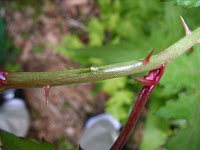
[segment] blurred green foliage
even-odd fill
[[[158,1],[140,0],[142,1],[130,0],[99,0],[98,4],[102,13],[99,18],[92,18],[88,24],[88,30],[89,40],[88,45],[74,44],[63,40],[63,45],[53,47],[57,50],[83,65],[87,66],[92,65],[101,65],[114,63],[132,60],[146,57],[152,48],[156,48],[155,54],[159,52],[171,45],[185,35],[180,16],[183,16],[190,29],[192,30],[200,26],[200,21],[199,16],[200,12],[200,8],[187,9],[168,3],[161,3]],[[200,83],[199,75],[200,57],[200,46],[195,46],[193,52],[184,54],[168,65],[165,73],[158,86],[150,97],[150,101],[147,105],[149,106],[146,121],[143,140],[140,145],[140,150],[153,150],[163,146],[168,149],[188,149],[193,150],[200,149],[200,145],[195,141],[199,141],[198,133],[200,132],[198,125],[198,117],[195,117],[199,110],[198,104],[200,100],[200,95],[195,94],[198,90]],[[124,124],[128,116],[128,114],[136,98],[135,94],[140,88],[132,79],[123,77],[104,81],[97,83],[101,85],[101,89],[108,93],[110,97],[107,103],[105,111],[110,113]],[[74,41],[77,43],[81,43],[77,36]],[[74,34],[66,38],[74,37]],[[175,129],[171,128],[175,125]]]
[[[5,2],[2,2],[3,7],[6,8],[11,8],[13,7],[17,9],[22,9],[22,10],[29,6],[35,7],[37,10],[38,11],[40,11],[42,7],[43,0],[27,0],[29,1],[25,0],[14,0],[16,1],[11,1],[7,2],[3,3]]]
[[[199,133],[200,129],[199,125],[200,123],[200,99],[199,101],[200,96],[199,92],[195,92],[189,93],[191,92],[184,92],[186,93],[181,93],[180,92],[179,97],[176,101],[172,100],[167,101],[166,105],[160,109],[157,113],[157,115],[163,118],[172,120],[184,120],[178,124],[179,127],[183,126],[182,127],[175,135],[167,141],[164,145],[165,148],[171,150],[181,150],[185,149],[196,150],[200,148],[200,137]]]
[[[19,71],[21,70],[20,65],[15,62],[16,60],[17,55],[19,54],[20,50],[14,47],[12,40],[13,39],[11,39],[6,35],[4,22],[2,18],[1,17],[0,15],[0,68],[4,68],[9,70],[12,71]]]
[[[66,136],[63,135],[60,139],[60,140],[56,142],[56,144],[57,150],[76,150],[76,147],[75,147],[68,141]]]
[[[200,26],[200,21],[199,16],[200,12],[200,8],[187,9],[167,3],[161,3],[155,0],[151,1],[147,0],[99,0],[98,5],[100,9],[100,17],[94,17],[87,23],[89,40],[87,44],[83,44],[77,35],[68,35],[63,37],[63,41],[61,45],[50,45],[58,51],[85,66],[94,65],[101,65],[122,62],[146,57],[153,48],[156,48],[155,53],[158,53],[184,36],[184,31],[179,16],[183,16],[188,25],[192,30]],[[143,139],[140,145],[140,150],[153,150],[159,147],[164,147],[171,150],[188,149],[193,150],[200,149],[199,141],[200,139],[199,135],[200,129],[198,125],[200,124],[199,112],[200,106],[200,97],[198,87],[200,84],[199,73],[200,59],[200,46],[195,46],[193,52],[184,54],[168,65],[165,73],[158,86],[152,94],[148,106],[148,113],[146,119]],[[130,78],[122,77],[120,78],[112,79],[99,82],[97,87],[109,94],[110,97],[106,105],[105,111],[112,114],[116,118],[120,120],[122,124],[125,124],[129,113],[134,104],[138,91],[142,88]],[[14,62],[16,55],[20,50],[13,48],[11,40],[5,36],[5,28],[0,17],[0,45],[1,61],[4,56],[9,54],[9,60],[4,60],[7,69],[17,71],[19,67],[8,62]],[[188,7],[199,5],[199,1],[173,0],[174,3]],[[60,149],[73,149],[70,144],[60,141]],[[41,52],[43,46],[37,45],[33,48],[37,52]],[[36,5],[38,1],[30,1],[28,4]],[[24,0],[18,0],[15,2],[20,2]],[[24,35],[25,39],[28,35]]]
[[[102,90],[106,92],[111,95],[116,93],[118,91],[122,90],[126,87],[126,83],[127,77],[122,77],[118,78],[115,78],[102,81]]]
[[[103,41],[105,37],[104,30],[105,26],[100,20],[96,18],[92,18],[89,23],[88,26],[89,35],[89,39],[90,39],[88,44],[91,46],[100,46],[102,45],[102,41]]]
[[[125,89],[123,90],[117,91],[113,94],[112,95],[108,100],[108,103],[107,101],[105,111],[111,114],[123,124],[121,125],[125,125],[125,124],[128,118],[128,115],[132,107],[131,106],[133,99],[132,101],[134,94],[134,93],[127,89]]]
[[[0,58],[0,67],[2,65],[3,59],[3,54],[2,56],[3,50],[4,39],[5,33],[5,27],[3,21],[3,20],[0,15],[0,55],[1,53]]]
[[[174,4],[184,6],[182,7],[189,8],[196,7],[200,6],[200,1],[198,0],[161,0],[161,2],[170,2]]]
[[[188,25],[193,29],[197,27],[199,21],[197,16],[193,17],[193,15],[199,13],[199,8],[196,8],[187,10],[180,7],[175,6],[171,4],[161,3],[157,1],[150,1],[146,0],[138,1],[127,0],[123,1],[115,0],[114,1],[108,0],[102,0],[98,1],[101,11],[101,18],[92,18],[88,24],[88,29],[89,41],[87,46],[83,45],[77,48],[76,44],[71,44],[72,41],[63,40],[63,44],[54,46],[55,49],[68,56],[80,63],[84,65],[98,65],[114,63],[132,60],[145,57],[153,48],[156,48],[155,54],[161,51],[165,48],[179,39],[184,36],[184,31],[180,20],[179,18],[181,14],[184,17],[186,21],[189,20]],[[77,36],[76,43],[81,43]],[[68,34],[67,38],[71,39]],[[70,35],[73,37],[75,35]]]
[[[34,52],[38,53],[42,53],[43,51],[43,45],[39,44],[38,45],[34,45],[33,50]]]

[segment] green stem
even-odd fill
[[[146,64],[144,64],[140,61],[135,60],[127,62],[115,64],[108,65],[92,68],[88,68],[72,70],[65,71],[47,72],[26,72],[12,73],[8,75],[6,80],[7,84],[6,86],[0,87],[0,93],[6,90],[13,88],[40,88],[48,85],[53,86],[58,86],[72,84],[91,82],[101,80],[130,75],[152,70],[157,69],[164,63],[169,63],[179,56],[187,50],[196,44],[197,41],[200,37],[200,27],[199,27],[189,35],[186,36],[162,52],[151,57],[150,62]]]

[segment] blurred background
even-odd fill
[[[0,67],[10,71],[36,72],[66,70],[66,67],[73,69],[117,63],[146,57],[153,48],[156,48],[155,55],[186,35],[180,19],[182,15],[192,31],[200,25],[200,8],[194,8],[188,9],[168,3],[164,3],[154,0],[71,0],[0,0]],[[58,87],[53,87],[50,92],[48,108],[46,107],[44,89],[24,89],[25,99],[30,115],[30,125],[27,137],[40,140],[43,137],[52,143],[58,150],[75,150],[81,136],[85,121],[90,117],[105,112],[109,113],[116,118],[124,125],[133,106],[141,87],[129,77],[123,77],[91,83]],[[171,136],[178,136],[177,132],[190,126],[194,122],[189,118],[194,118],[195,111],[187,110],[188,113],[181,115],[173,115],[186,111],[187,102],[181,109],[178,102],[184,99],[188,100],[192,100],[193,109],[197,110],[198,101],[194,101],[200,98],[196,91],[199,83],[199,51],[198,53],[199,46],[195,46],[194,48],[169,65],[164,76],[159,85],[155,90],[143,111],[134,131],[127,144],[127,150],[145,150],[162,149],[160,146],[167,142]],[[190,73],[184,74],[187,70]],[[169,100],[172,105],[168,105]],[[188,116],[188,114],[193,114],[193,116]]]

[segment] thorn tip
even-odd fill
[[[71,70],[69,67],[65,66],[65,67],[67,70]]]
[[[191,33],[191,32],[185,21],[181,15],[180,17],[185,30],[186,35],[192,34]]]
[[[150,58],[152,55],[155,49],[156,48],[154,48],[147,57],[143,60],[142,61],[143,64],[145,64],[149,63],[150,59]]]

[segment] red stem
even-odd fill
[[[7,85],[7,80],[6,82],[8,74],[12,72],[10,72],[8,71],[0,68],[0,87],[2,87],[6,85]]]
[[[137,99],[133,109],[124,128],[118,138],[110,149],[111,150],[121,150],[123,146],[127,140],[137,121],[143,109],[143,108],[147,101],[149,97],[153,90],[159,82],[164,72],[165,68],[165,64],[160,67],[160,68],[156,70],[150,71],[149,75],[147,76],[147,80],[150,79],[155,81],[157,83],[150,86],[144,86],[141,91]]]

